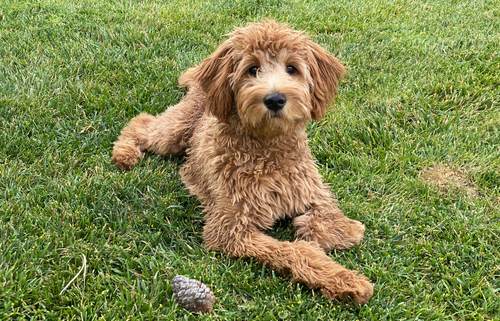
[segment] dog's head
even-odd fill
[[[205,102],[206,110],[221,120],[227,121],[235,109],[243,125],[258,136],[273,136],[292,133],[297,128],[303,129],[309,118],[318,120],[324,117],[328,105],[337,91],[337,85],[345,70],[338,60],[301,33],[271,21],[264,21],[244,28],[238,28],[230,34],[231,38],[224,42],[216,51],[197,66],[186,71],[179,80],[181,86],[200,86],[207,94]]]

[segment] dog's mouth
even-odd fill
[[[272,118],[281,118],[283,117],[283,113],[280,111],[269,111],[268,114],[269,117]]]

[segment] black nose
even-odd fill
[[[286,102],[286,98],[283,94],[275,92],[268,95],[264,98],[264,103],[267,108],[272,111],[276,112],[280,110],[285,106]]]

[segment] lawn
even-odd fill
[[[0,320],[500,320],[500,0],[482,1],[350,0],[293,1],[99,0],[0,0]],[[332,259],[367,276],[376,285],[373,297],[366,306],[327,300],[320,292],[310,290],[249,259],[233,260],[218,252],[204,250],[202,239],[203,215],[198,202],[183,185],[178,174],[183,158],[164,158],[149,154],[129,173],[120,172],[110,163],[112,144],[127,121],[141,112],[158,113],[179,101],[185,92],[176,86],[179,75],[209,55],[233,28],[267,17],[303,31],[351,68],[340,86],[338,98],[325,119],[308,127],[311,148],[325,181],[329,183],[346,215],[367,225],[365,239],[354,249],[331,252]],[[197,317],[179,307],[173,299],[171,280],[177,273],[200,280],[209,285],[217,297],[213,313]],[[279,222],[269,234],[284,240],[294,240],[293,227],[287,222]],[[87,268],[60,294],[85,264]]]

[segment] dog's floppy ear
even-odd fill
[[[196,67],[188,69],[179,79],[179,83],[181,87],[200,86],[206,94],[205,103],[205,107],[207,112],[215,116],[219,119],[224,121],[228,119],[231,113],[231,109],[233,100],[233,93],[229,83],[228,77],[232,71],[233,67],[233,63],[231,53],[231,40],[227,40],[213,53]]]
[[[327,106],[337,92],[338,83],[346,71],[346,68],[340,64],[339,60],[331,55],[319,45],[310,41],[309,42],[310,54],[309,61],[309,66],[313,84],[312,95],[312,104],[311,117],[316,120],[322,119],[325,115]]]

